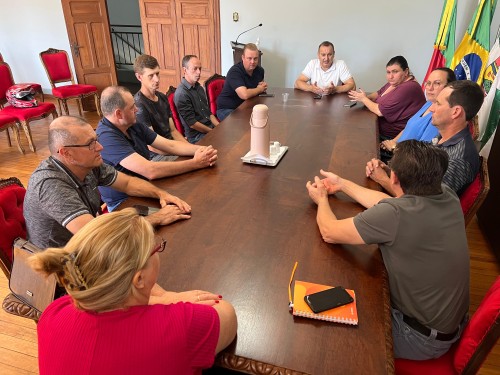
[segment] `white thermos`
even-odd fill
[[[259,104],[254,106],[250,120],[251,132],[251,147],[250,154],[256,156],[258,155],[269,159],[270,153],[270,128],[267,124],[268,118],[268,107],[263,104]]]

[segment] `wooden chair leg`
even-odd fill
[[[68,115],[69,115],[69,111],[67,103],[67,100],[65,99],[63,99],[62,102],[64,109],[65,113],[63,114]]]
[[[59,114],[62,115],[63,115],[62,109],[61,106],[61,99],[57,99],[58,106],[59,110]]]
[[[100,100],[99,95],[97,92],[94,97],[95,99],[95,103],[97,111],[99,117],[101,117],[103,116],[101,111],[100,104]]]
[[[9,131],[9,127],[7,127],[6,129],[5,127],[6,136],[7,134],[7,139],[9,147],[13,146],[12,145],[12,144]]]
[[[19,128],[19,124],[15,124],[17,125],[12,126],[12,128],[15,134],[17,142],[17,145],[19,150],[23,155],[25,152],[25,151],[21,143],[20,136]]]
[[[29,123],[25,121],[22,121],[21,123],[26,136],[28,140],[29,146],[32,152],[36,152],[36,148],[33,142],[33,141],[30,128],[29,125]]]
[[[76,102],[78,105],[78,113],[80,113],[80,117],[82,117],[83,116],[82,111],[82,98],[78,98],[77,100],[76,98]]]

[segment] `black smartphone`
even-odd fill
[[[134,205],[133,207],[137,210],[139,215],[143,216],[147,216],[160,210],[158,209],[160,208],[151,207],[143,205]]]
[[[265,92],[258,95],[260,97],[272,97],[276,96],[272,93],[267,93]]]
[[[353,300],[352,296],[342,287],[338,286],[330,289],[304,296],[305,301],[314,313],[318,313],[351,303]]]
[[[355,101],[353,102],[349,102],[345,104],[344,103],[344,107],[352,107],[356,105],[358,103]]]

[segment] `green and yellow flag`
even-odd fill
[[[480,84],[482,83],[488,59],[490,47],[490,27],[497,0],[480,0],[477,8],[466,32],[464,37],[456,51],[449,67],[454,70],[458,80],[468,79],[474,81]]]
[[[456,0],[446,0],[444,3],[439,26],[436,38],[434,45],[434,49],[428,69],[421,87],[425,88],[425,83],[430,73],[435,69],[440,67],[449,66],[453,57],[455,50],[455,39],[456,17],[456,9],[457,7]]]

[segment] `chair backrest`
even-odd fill
[[[12,246],[16,237],[21,237],[26,238],[26,227],[23,215],[23,206],[25,193],[26,191],[19,179],[12,177],[7,179],[0,179],[0,228],[2,228],[0,234],[0,265],[2,270],[9,279],[12,266]]]
[[[39,55],[48,77],[53,88],[56,83],[65,82],[71,81],[72,84],[75,84],[72,71],[70,65],[68,55],[66,51],[49,48],[48,50],[40,52]]]
[[[8,88],[15,84],[13,78],[11,70],[9,65],[5,62],[1,62],[0,65],[0,105],[2,105],[6,103],[6,92]]]
[[[168,99],[173,118],[174,124],[177,130],[184,136],[184,129],[178,112],[176,108],[174,100],[175,92],[176,88],[172,86],[171,85],[166,93],[167,99]]]
[[[223,88],[225,80],[225,77],[220,75],[216,73],[207,79],[204,84],[209,105],[211,113],[216,117],[217,107],[217,99],[219,95]]]
[[[464,216],[465,225],[467,226],[482,204],[486,197],[490,188],[488,173],[487,162],[487,158],[480,157],[480,169],[474,180],[460,196],[460,201]]]
[[[486,357],[500,337],[500,275],[490,288],[462,334],[455,351],[453,362],[454,367],[458,374],[476,374]]]

